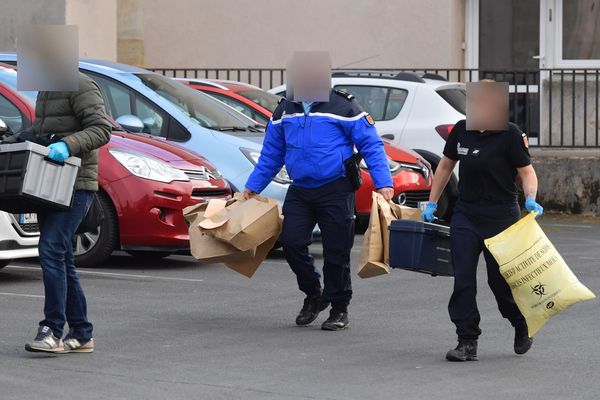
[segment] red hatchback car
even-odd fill
[[[429,163],[414,151],[392,145],[384,140],[386,153],[390,161],[390,170],[392,174],[394,183],[395,201],[401,204],[412,207],[418,207],[418,203],[428,201],[432,180],[432,172]],[[279,97],[255,86],[239,82],[220,80],[208,80],[177,78],[181,82],[195,89],[211,95],[258,122],[266,125],[278,103]],[[356,202],[356,213],[359,218],[359,224],[363,229],[371,209],[371,193],[374,189],[373,182],[364,162],[363,165],[363,186],[357,191]]]
[[[211,164],[200,156],[174,143],[146,134],[126,132],[115,122],[110,142],[99,150],[99,198],[106,217],[97,231],[78,235],[75,244],[76,265],[81,266],[101,265],[116,250],[124,250],[135,256],[156,259],[180,251],[189,251],[188,228],[182,214],[182,208],[213,198],[231,198],[231,188]],[[16,70],[10,66],[0,66],[0,100],[4,100],[1,117],[14,132],[31,126],[34,116],[35,92],[16,92]]]

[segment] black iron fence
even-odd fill
[[[531,146],[548,147],[600,148],[600,121],[599,117],[600,69],[552,69],[518,70],[450,69],[415,69],[400,68],[396,69],[342,69],[333,71],[353,76],[394,78],[401,72],[413,72],[420,76],[428,76],[453,82],[467,83],[485,79],[490,79],[509,83],[510,119],[529,134]],[[285,83],[285,69],[279,68],[149,68],[166,76],[193,79],[219,79],[240,81],[268,89]]]

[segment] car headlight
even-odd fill
[[[240,150],[248,159],[253,165],[257,164],[260,156],[260,152],[256,150],[244,148],[240,148]],[[287,172],[287,171],[284,165],[281,169],[273,179],[276,182],[282,184],[291,184],[292,181]]]
[[[174,181],[189,181],[189,177],[181,170],[175,168],[162,161],[145,156],[125,151],[109,149],[109,151],[112,156],[129,171],[134,175],[143,178],[160,182],[167,183]]]

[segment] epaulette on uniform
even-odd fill
[[[352,100],[355,98],[354,95],[351,94],[343,90],[338,89],[334,89],[334,92],[342,96],[348,100]]]

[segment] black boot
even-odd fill
[[[320,312],[324,310],[329,306],[329,302],[325,302],[322,297],[321,293],[310,296],[308,296],[305,298],[303,306],[296,319],[296,324],[299,326],[304,326],[308,325],[314,321],[318,316]]]
[[[450,350],[446,355],[446,359],[449,361],[478,361],[477,350],[477,340],[471,339],[459,339],[458,345],[455,350]]]
[[[528,352],[532,346],[533,342],[533,338],[529,337],[527,324],[523,322],[523,323],[516,325],[515,327],[514,350],[517,355],[522,355]]]
[[[330,312],[330,316],[321,326],[322,330],[331,331],[337,331],[347,329],[349,325],[347,308],[343,307],[337,307],[333,306]]]

